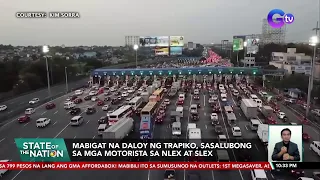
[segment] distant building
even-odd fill
[[[187,47],[189,50],[193,50],[194,49],[193,45],[194,47],[194,43],[192,42],[188,42]]]
[[[139,42],[140,36],[125,36],[125,46],[134,46],[135,44],[139,45],[141,43]]]
[[[263,19],[262,24],[262,33],[260,39],[261,39],[260,44],[268,44],[270,43],[281,44],[285,43],[286,29],[286,24],[284,24],[284,26],[280,28],[272,28],[269,24],[267,20],[268,19]]]
[[[302,74],[311,75],[311,67],[312,69],[311,63],[312,57],[308,56],[303,53],[296,53],[296,48],[288,48],[286,53],[282,52],[272,52],[272,58],[269,64],[274,66],[278,68],[278,69],[282,69],[286,70],[286,74],[295,74],[297,73]],[[320,78],[320,63],[315,62],[315,69],[314,76],[316,80]]]
[[[255,66],[255,57],[245,57],[244,60],[242,58],[241,62],[242,62],[244,67],[251,67]]]

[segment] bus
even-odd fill
[[[123,105],[125,106],[121,106],[120,108],[113,112],[109,115],[109,120],[108,118],[109,125],[113,125],[114,124],[118,121],[124,119],[125,119],[132,116],[133,112],[133,109],[131,105]]]
[[[135,97],[129,101],[128,105],[132,106],[133,110],[137,110],[137,108],[139,108],[143,101],[142,97]]]
[[[147,139],[151,139],[152,135],[152,127],[153,123],[152,122],[153,118],[156,113],[157,107],[157,102],[148,102],[148,104],[141,110],[141,114],[140,131],[140,139],[146,140]]]
[[[152,95],[155,96],[156,96],[156,98],[158,102],[161,101],[162,97],[163,99],[164,93],[164,89],[162,88],[157,89],[156,91],[154,91]]]

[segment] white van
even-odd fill
[[[257,131],[260,124],[263,124],[259,121],[261,120],[255,119],[251,119],[250,124],[250,126],[251,130],[256,131]]]
[[[68,101],[70,102],[65,102],[64,105],[64,109],[70,109],[76,106],[77,105],[73,102]]]
[[[82,124],[83,122],[84,121],[82,116],[75,116],[71,119],[70,124],[72,126],[78,126]]]
[[[177,111],[182,119],[183,117],[183,107],[180,106],[176,108],[176,113]]]
[[[313,150],[319,157],[320,155],[320,141],[313,141],[310,146],[310,150]]]
[[[259,99],[255,99],[253,100],[257,103],[257,107],[261,108],[262,106],[262,101]]]
[[[108,128],[108,124],[100,124],[98,128],[98,135],[102,135],[103,132]]]
[[[188,123],[187,127],[187,131],[189,131],[191,129],[197,128],[196,125],[196,123]]]
[[[267,176],[264,170],[256,169],[252,170],[251,171],[252,180],[268,180]]]
[[[226,102],[227,100],[227,94],[222,93],[221,96],[221,101]]]
[[[48,125],[49,123],[50,125],[51,120],[47,118],[39,118],[36,122],[36,127],[44,127]]]

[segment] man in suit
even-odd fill
[[[281,137],[283,141],[276,143],[274,149],[272,156],[272,160],[275,161],[300,161],[300,155],[297,144],[294,143],[290,141],[291,135],[291,130],[287,128],[286,128],[281,131]]]

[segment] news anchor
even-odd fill
[[[281,130],[281,137],[283,141],[279,142],[275,144],[274,149],[272,156],[272,160],[275,161],[300,161],[300,155],[299,150],[297,144],[290,141],[291,137],[291,131],[289,128],[285,128]]]

